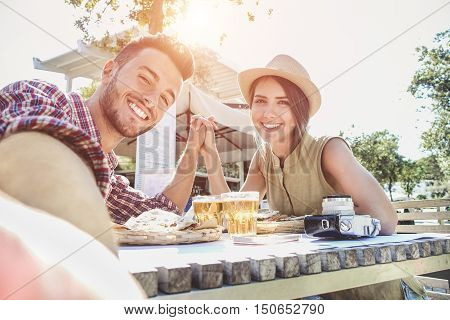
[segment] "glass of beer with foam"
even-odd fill
[[[259,192],[229,192],[221,195],[222,201],[222,208],[226,221],[228,232],[231,235],[256,235],[257,218],[256,217],[259,206]]]
[[[222,202],[220,196],[197,196],[193,198],[193,202],[194,212],[196,216],[198,222],[201,224],[209,220],[215,220],[218,226],[222,226]]]

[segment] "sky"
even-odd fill
[[[289,54],[300,62],[308,71],[315,84],[321,88],[322,102],[321,110],[310,121],[310,131],[316,135],[337,135],[341,129],[351,134],[369,133],[386,129],[400,137],[400,154],[415,160],[425,155],[420,148],[420,134],[428,128],[433,116],[428,112],[417,112],[420,106],[429,102],[415,99],[406,91],[419,64],[415,48],[422,45],[431,46],[435,34],[449,28],[450,6],[446,1],[436,0],[367,1],[345,0],[336,1],[262,0],[246,0],[242,6],[233,5],[227,0],[192,0],[185,16],[172,27],[186,42],[197,42],[214,50],[228,63],[239,71],[248,68],[265,66],[276,54]],[[65,88],[65,76],[33,69],[32,58],[37,57],[43,60],[56,56],[76,47],[76,41],[82,37],[81,32],[73,25],[78,12],[63,1],[49,0],[32,1],[18,0],[1,0],[0,5],[0,88],[19,79],[41,78]],[[247,21],[247,10],[255,14],[255,22]],[[81,79],[74,82],[74,89],[87,83]],[[110,32],[119,27],[116,23],[108,26]],[[226,34],[225,40],[220,45],[219,38],[222,33]]]

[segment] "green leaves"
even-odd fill
[[[135,0],[131,1],[125,0],[65,0],[65,3],[74,7],[79,13],[74,24],[78,29],[82,31],[84,40],[89,43],[94,41],[106,43],[104,38],[108,38],[107,31],[104,27],[104,22],[117,22],[123,25],[123,29],[129,29],[138,25],[147,29],[150,34],[161,32],[179,20],[185,13],[191,1],[187,0]],[[255,21],[257,9],[255,7],[248,9],[247,7],[242,9],[248,21],[251,22]],[[245,0],[228,0],[237,6],[243,6]],[[266,10],[262,8],[270,18],[275,9],[269,8]],[[218,40],[222,45],[226,38],[226,34],[222,33]],[[93,36],[95,29],[101,33],[99,35]],[[260,1],[258,0],[254,3],[256,7],[260,6]],[[217,4],[222,0],[215,0]]]
[[[378,181],[381,185],[386,187],[391,195],[391,202],[393,188],[395,183],[399,183],[409,198],[413,194],[415,187],[422,181],[426,181],[431,192],[431,197],[443,197],[448,195],[446,172],[441,169],[439,157],[434,155],[428,156],[415,161],[406,159],[398,153],[398,137],[385,130],[359,136],[347,138],[351,144],[354,155],[358,160]]]
[[[450,158],[450,61],[450,28],[445,31],[437,34],[434,39],[435,47],[429,48],[422,46],[415,50],[420,54],[418,59],[421,64],[414,76],[408,90],[415,98],[422,99],[431,99],[431,104],[423,107],[435,113],[435,118],[431,125],[431,128],[423,133],[422,138],[422,147],[426,150],[431,152],[436,158],[441,169],[446,175],[447,179],[450,178],[450,170],[449,166]]]
[[[403,160],[402,167],[400,173],[400,184],[406,193],[409,199],[412,194],[415,188],[423,178],[423,173],[419,163],[415,161],[409,160]]]
[[[82,86],[79,90],[82,97],[86,100],[90,98],[93,95],[97,88],[99,83],[96,81],[92,81],[90,85],[83,87]]]
[[[213,51],[203,46],[199,45],[191,45],[190,49],[194,57],[195,63],[195,72],[191,80],[194,85],[207,91],[211,90],[216,84],[215,80],[211,76],[211,70],[215,62],[218,58],[217,54]]]
[[[373,174],[373,175],[382,186],[386,185],[391,194],[395,182],[398,182],[400,175],[403,158],[398,152],[398,137],[385,130],[383,131],[378,131],[368,135],[364,134],[360,136],[349,138],[354,155],[367,170]]]

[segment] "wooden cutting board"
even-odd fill
[[[222,233],[222,227],[197,230],[186,230],[166,232],[156,232],[136,231],[130,230],[122,226],[116,225],[113,228],[114,234],[116,239],[119,244],[138,245],[159,245],[182,244],[217,241],[220,237]]]

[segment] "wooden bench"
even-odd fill
[[[399,224],[396,229],[396,233],[450,233],[450,213],[449,209],[450,205],[450,199],[435,199],[430,200],[418,200],[394,202],[392,204],[397,212],[399,221],[414,221],[414,224],[410,225],[405,225]]]
[[[411,221],[414,223],[406,225],[400,223],[396,229],[397,233],[450,233],[450,213],[449,209],[450,205],[450,199],[432,199],[430,200],[418,200],[394,202],[392,203],[397,212],[399,221]],[[425,277],[417,277],[415,278],[424,284],[427,294],[431,299],[446,300],[450,300],[449,284],[448,280]]]
[[[424,285],[426,294],[433,300],[450,300],[450,289],[448,280],[442,279],[433,278],[429,277],[417,276],[415,278]]]

